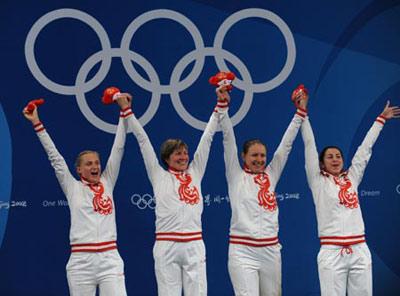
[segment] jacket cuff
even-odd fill
[[[296,113],[296,115],[300,116],[303,119],[305,119],[307,115],[307,110],[302,108],[298,107]]]
[[[379,115],[376,119],[375,121],[383,125],[384,125],[387,119],[387,118],[382,115]]]
[[[45,129],[42,123],[40,122],[38,123],[33,125],[33,127],[36,133],[38,133],[45,130]]]
[[[218,99],[217,101],[217,105],[215,107],[214,112],[221,113],[226,112],[229,108],[229,101],[226,99]]]
[[[131,108],[132,107],[128,107],[124,109],[121,109],[120,112],[120,117],[122,118],[126,118],[131,115],[133,114],[133,112]]]

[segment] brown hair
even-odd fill
[[[162,161],[163,164],[167,167],[168,167],[167,161],[172,153],[176,150],[177,150],[183,147],[187,150],[188,150],[188,148],[187,144],[180,139],[168,139],[162,143],[160,150],[160,157]]]
[[[259,139],[252,139],[250,140],[245,141],[242,148],[242,152],[244,155],[247,154],[248,151],[251,146],[255,144],[259,144],[264,146],[267,151],[267,148],[265,144]]]
[[[75,161],[75,167],[79,167],[81,165],[82,157],[87,154],[96,154],[99,159],[100,159],[100,156],[98,152],[96,151],[89,150],[85,150],[81,152],[80,152],[77,157]]]

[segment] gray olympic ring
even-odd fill
[[[236,87],[242,90],[250,90],[250,89],[256,93],[265,92],[275,88],[284,82],[291,72],[295,64],[296,50],[294,39],[292,33],[287,25],[279,16],[272,12],[264,9],[251,8],[239,11],[233,14],[226,19],[217,31],[214,41],[214,48],[218,49],[222,49],[223,40],[229,29],[237,22],[246,18],[253,17],[262,18],[268,20],[278,27],[284,37],[287,48],[287,58],[284,66],[279,74],[274,78],[269,81],[262,83],[258,83],[252,84],[251,81],[240,80],[240,78],[235,79]],[[219,69],[228,69],[226,64],[222,55],[222,51],[216,51],[215,57],[216,63]]]
[[[171,97],[172,103],[175,109],[181,117],[185,122],[191,122],[191,126],[196,128],[200,130],[204,130],[207,124],[207,123],[197,119],[190,114],[184,107],[180,99],[178,91],[171,92]],[[245,116],[250,108],[253,98],[253,91],[250,89],[246,89],[243,101],[239,109],[236,114],[232,118],[232,122],[234,126],[241,121]],[[179,80],[180,76],[183,72],[187,65],[188,65],[197,57],[194,55],[198,54],[198,51],[194,50],[183,57],[176,65],[172,73],[171,78],[171,83],[174,83]],[[241,60],[231,53],[223,49],[220,49],[224,57],[229,59],[234,66],[239,69],[241,74],[246,81],[252,81],[251,76],[247,69]],[[202,49],[200,54],[207,56],[214,56],[217,50],[211,47],[207,47]]]
[[[399,183],[396,187],[396,191],[400,196],[400,185]]]
[[[148,194],[147,193],[143,195],[137,194],[136,193],[131,196],[131,203],[136,206],[140,209],[143,210],[147,208],[151,209],[155,209],[156,204],[155,199],[152,195]]]
[[[50,12],[44,15],[38,20],[34,24],[28,34],[25,44],[25,55],[28,67],[36,79],[46,88],[56,93],[67,95],[75,95],[78,91],[78,86],[68,86],[56,83],[45,76],[37,64],[34,52],[34,48],[36,39],[43,28],[51,22],[63,18],[71,18],[79,20],[85,23],[94,30],[100,40],[103,51],[106,52],[111,50],[111,45],[105,30],[97,20],[88,14],[78,10],[72,9],[58,9]],[[111,56],[105,56],[102,60],[102,64],[99,70],[90,81],[83,85],[81,91],[87,92],[98,86],[101,81],[105,78],[111,65]]]
[[[99,118],[92,112],[87,103],[84,92],[78,91],[76,95],[79,108],[83,113],[87,115],[86,118],[95,126],[104,131],[111,133],[113,133],[116,126],[105,122]],[[104,53],[98,52],[86,60],[83,64],[77,76],[76,85],[83,84],[88,74],[93,67],[95,65],[101,60]],[[160,102],[161,94],[157,92],[153,92],[150,104],[148,108],[144,114],[140,117],[140,121],[143,126],[147,124],[151,120],[158,108]],[[146,72],[149,76],[151,80],[155,81],[159,81],[157,74],[152,66],[148,62],[135,52],[129,51],[130,58],[136,62],[149,72]],[[115,57],[121,56],[122,49],[114,48],[109,52],[110,56]]]
[[[63,9],[55,10],[44,15],[35,22],[28,34],[25,44],[25,55],[29,69],[38,82],[48,89],[58,94],[75,95],[81,111],[91,124],[104,131],[111,133],[116,133],[116,125],[105,122],[96,116],[90,109],[86,101],[85,93],[94,89],[104,80],[109,71],[113,57],[120,57],[123,65],[130,78],[140,87],[152,93],[151,101],[146,112],[138,119],[143,126],[152,119],[158,108],[162,94],[169,94],[174,107],[181,118],[191,126],[203,131],[207,123],[197,119],[187,112],[182,104],[179,93],[192,85],[199,76],[203,68],[206,56],[213,56],[220,71],[228,70],[225,60],[229,61],[238,71],[242,79],[236,78],[233,84],[245,92],[241,107],[232,118],[234,125],[238,124],[246,115],[251,105],[254,93],[264,92],[274,89],[286,80],[294,66],[296,55],[296,49],[293,36],[287,24],[277,15],[268,10],[252,8],[238,11],[227,18],[221,25],[216,34],[213,47],[204,47],[204,43],[200,33],[195,25],[187,17],[173,10],[160,9],[147,12],[134,19],[127,28],[122,38],[120,48],[111,48],[107,33],[98,21],[88,14],[74,9]],[[102,49],[88,58],[80,68],[74,85],[63,85],[54,82],[44,75],[36,61],[34,50],[36,39],[43,28],[51,22],[61,18],[71,18],[79,20],[91,27],[99,37]],[[287,56],[285,64],[279,74],[271,80],[261,83],[254,83],[246,66],[238,57],[222,48],[223,41],[228,31],[233,25],[241,20],[252,17],[263,18],[275,24],[283,35],[287,48]],[[194,41],[195,49],[181,58],[176,65],[172,73],[169,85],[162,85],[158,75],[151,63],[143,56],[129,49],[134,33],[147,22],[158,18],[176,21],[189,31]],[[89,72],[98,62],[102,62],[99,70],[90,80],[85,82]],[[192,71],[183,80],[179,80],[183,72],[191,61],[195,62]],[[141,76],[133,66],[132,61],[136,63],[145,71],[149,78],[148,80]]]

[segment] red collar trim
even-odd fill
[[[173,174],[176,175],[178,175],[183,173],[187,170],[182,171],[178,171],[178,170],[171,168],[173,167],[168,167],[168,171]]]
[[[87,186],[93,185],[97,185],[101,183],[100,181],[96,183],[90,183],[88,179],[87,179],[82,176],[80,176],[81,180],[81,182],[85,185],[89,185]]]
[[[326,177],[333,176],[331,177],[336,177],[336,176],[333,175],[322,169],[321,169],[320,173],[324,176]],[[338,178],[343,177],[348,175],[348,171],[343,171],[345,172],[340,173],[337,177],[340,177]]]
[[[257,173],[253,172],[248,168],[246,164],[244,164],[243,167],[243,169],[246,173],[254,175],[263,174],[265,174],[265,168],[263,172]]]

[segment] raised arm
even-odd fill
[[[120,165],[123,156],[126,137],[127,124],[125,122],[125,111],[123,110],[131,109],[131,100],[132,98],[130,94],[124,93],[119,95],[118,99],[116,100],[121,109],[119,121],[116,133],[110,155],[107,162],[103,175],[106,178],[110,181],[113,187],[114,187],[119,173]]]
[[[352,160],[352,163],[349,169],[349,175],[356,184],[353,185],[358,186],[361,182],[362,178],[366,167],[370,159],[372,152],[372,148],[376,141],[386,121],[392,118],[400,118],[400,108],[397,106],[390,106],[390,102],[388,101],[382,113],[377,118],[368,132],[362,143],[358,148]]]
[[[269,165],[268,166],[272,177],[274,177],[276,182],[278,181],[283,170],[286,164],[289,154],[291,151],[293,142],[297,134],[299,129],[307,114],[305,110],[298,109],[296,113],[292,119],[287,129],[284,134],[280,143]]]
[[[238,156],[237,146],[234,132],[231,120],[228,114],[228,106],[220,116],[220,124],[223,134],[224,158],[227,179],[232,179],[237,173],[241,171],[241,168]],[[230,96],[228,92],[223,88],[219,87],[216,91],[219,100],[224,101],[230,102]]]
[[[133,113],[131,108],[127,108],[129,109],[124,110],[124,115],[129,129],[133,134],[137,140],[140,148],[145,165],[147,173],[151,183],[155,180],[155,176],[160,175],[160,172],[164,170],[159,164],[158,160],[153,147],[145,131]]]
[[[285,166],[290,152],[291,152],[293,142],[297,135],[298,131],[304,120],[307,114],[306,110],[308,101],[308,95],[302,99],[300,104],[297,108],[297,111],[284,134],[280,143],[268,167],[270,171],[270,176],[275,179],[277,183]]]
[[[306,173],[309,185],[312,187],[312,184],[316,176],[320,174],[319,158],[317,150],[314,136],[308,116],[307,116],[304,121],[301,127],[301,132],[304,144],[305,154],[305,165]]]
[[[302,124],[301,128],[301,132],[305,148],[305,163],[306,173],[309,185],[313,188],[313,183],[316,178],[320,173],[319,159],[317,150],[314,136],[308,116],[307,115]],[[295,98],[291,97],[300,108],[305,109],[303,104],[308,102],[303,101],[303,97],[304,98],[308,99],[308,95],[306,90],[306,92],[300,92]]]
[[[75,181],[74,177],[72,176],[64,159],[55,146],[52,140],[45,129],[39,118],[37,107],[35,106],[33,110],[34,111],[28,110],[27,106],[23,111],[23,114],[32,124],[35,130],[44,149],[47,154],[51,164],[55,171],[56,176],[63,191],[67,198],[68,198],[71,187],[70,185]]]
[[[218,101],[213,113],[212,114],[203,133],[199,143],[193,157],[193,161],[191,162],[190,167],[201,178],[203,177],[206,167],[213,138],[216,131],[221,114],[227,107],[227,103],[225,102]]]

